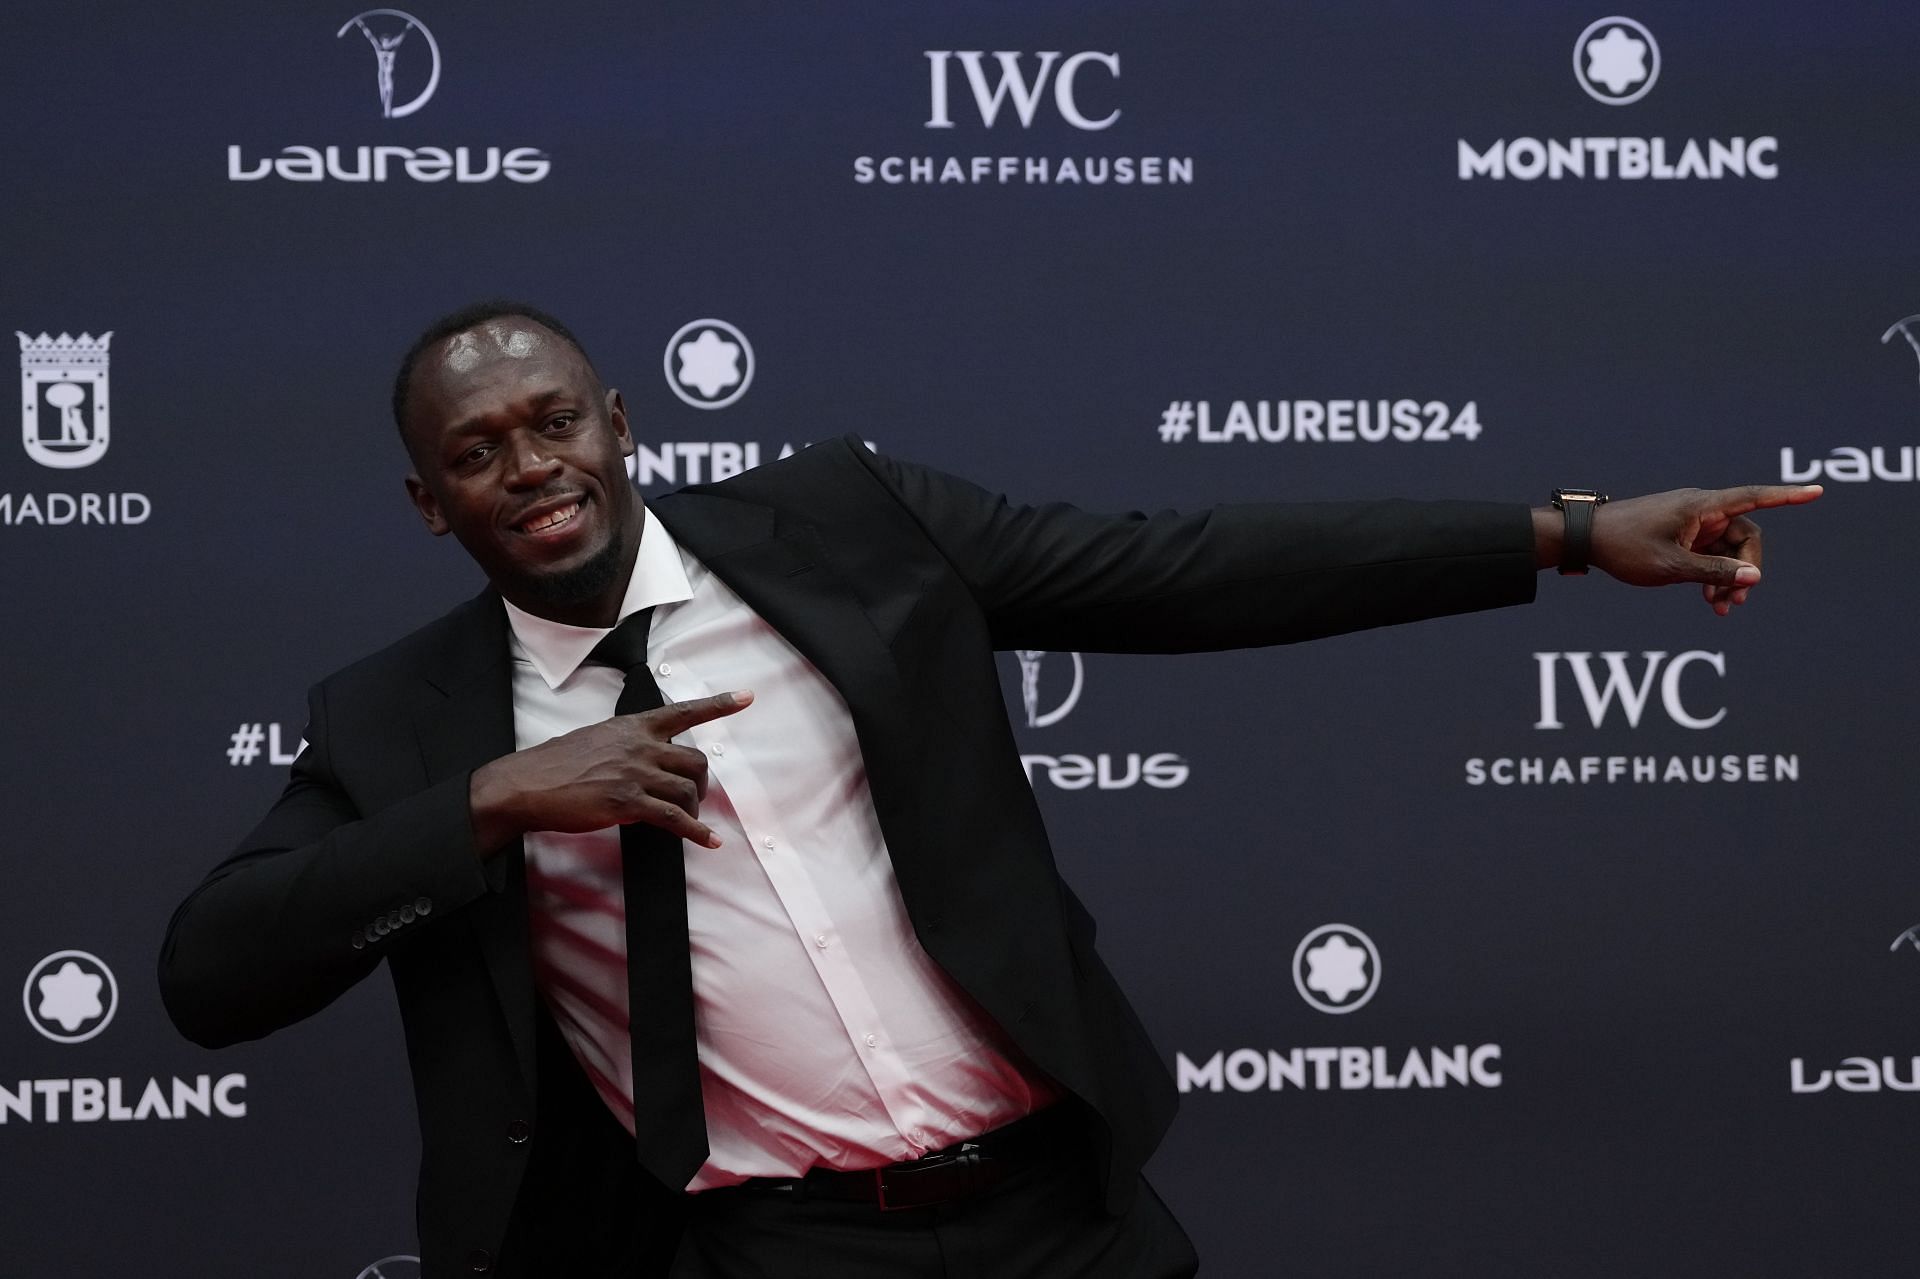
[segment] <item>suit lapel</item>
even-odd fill
[[[439,693],[416,714],[414,726],[430,786],[472,770],[515,749],[511,667],[505,610],[491,589],[470,601],[456,614],[445,646],[426,672],[427,683]],[[469,905],[464,914],[481,947],[529,1092],[535,1088],[535,989],[532,977],[523,844],[517,841],[485,864],[485,873],[492,891]]]
[[[709,494],[682,492],[648,503],[648,510],[690,551],[822,673],[848,706],[870,768],[886,744],[898,749],[908,738],[907,698],[891,651],[851,585],[832,563],[816,529],[758,504]]]

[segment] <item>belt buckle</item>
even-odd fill
[[[904,1173],[930,1173],[940,1169],[958,1166],[971,1169],[980,1163],[977,1146],[967,1142],[957,1151],[927,1156],[904,1167],[885,1166],[874,1169],[876,1203],[881,1212],[902,1211],[942,1202],[955,1196],[912,1203],[893,1203],[889,1201],[887,1175],[889,1171]]]
[[[884,1166],[874,1169],[876,1200],[879,1210],[883,1212],[907,1210],[926,1205],[918,1203],[889,1203],[887,1174],[891,1171],[901,1173],[909,1173],[931,1171],[952,1162],[953,1156],[934,1156],[916,1162],[908,1167]]]
[[[876,1200],[879,1211],[885,1212],[905,1210],[909,1205],[895,1205],[888,1202],[887,1167],[883,1166],[874,1169]]]

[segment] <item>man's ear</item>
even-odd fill
[[[635,445],[631,433],[623,400],[618,390],[610,389],[606,391],[606,411],[613,430],[620,444],[620,450],[623,457],[632,457],[635,452]]]
[[[436,536],[445,535],[451,529],[441,510],[437,499],[417,473],[409,472],[404,481],[409,497],[431,532]]]

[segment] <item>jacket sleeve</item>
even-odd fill
[[[366,816],[357,811],[332,768],[324,684],[309,696],[308,747],[293,764],[287,786],[263,821],[181,904],[169,923],[159,959],[159,985],[169,1015],[184,1036],[210,1048],[256,1038],[317,1012],[374,969],[392,947],[444,921],[488,890],[471,829],[468,774],[461,774]]]
[[[1196,513],[1093,515],[1064,504],[1019,506],[957,477],[873,454],[856,443],[853,452],[912,517],[961,578],[989,618],[996,647],[1146,653],[1214,650],[1282,643],[1531,601],[1536,583],[1531,515],[1523,504],[1400,501],[1227,505]]]

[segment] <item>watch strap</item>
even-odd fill
[[[1595,490],[1577,489],[1555,489],[1552,496],[1553,504],[1563,512],[1564,530],[1558,571],[1563,575],[1585,575],[1589,569],[1591,555],[1593,523],[1597,507],[1609,499]]]

